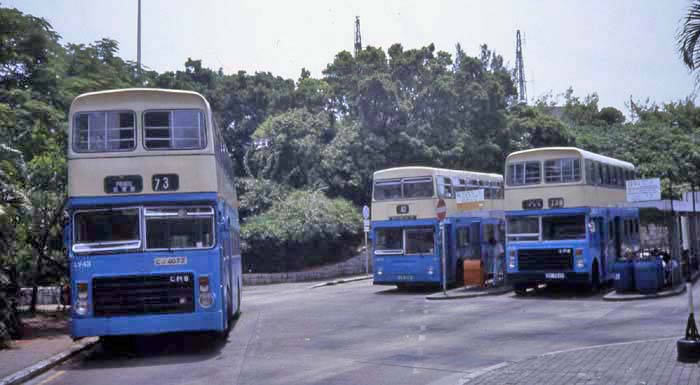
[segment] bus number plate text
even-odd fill
[[[187,257],[160,257],[154,259],[154,265],[157,266],[184,265],[188,264],[187,263]]]
[[[156,174],[152,176],[152,191],[175,191],[179,189],[179,176],[176,174]]]
[[[411,275],[399,275],[397,276],[398,280],[404,281],[408,281],[413,280],[413,276]]]
[[[565,274],[563,273],[546,273],[545,276],[546,279],[563,279],[565,278]]]

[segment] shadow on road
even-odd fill
[[[588,288],[566,285],[549,285],[541,285],[537,288],[528,290],[526,294],[520,295],[512,294],[512,297],[524,300],[578,300],[601,301],[603,296],[608,293],[611,289],[609,286],[603,286],[596,292],[591,292]]]
[[[380,295],[419,295],[423,296],[437,292],[441,290],[440,288],[433,285],[419,285],[415,286],[411,286],[398,288],[396,287],[389,286],[384,290],[378,291],[373,294]]]
[[[105,368],[115,368],[127,365],[131,367],[141,366],[167,365],[205,361],[217,357],[228,342],[235,343],[232,332],[226,339],[218,333],[204,332],[194,332],[190,333],[172,333],[142,336],[117,336],[105,338],[101,338],[99,343],[84,359],[81,365],[74,369],[87,370]],[[233,320],[231,326],[232,330],[239,320]]]

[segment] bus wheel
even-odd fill
[[[599,292],[598,291],[600,287],[600,281],[598,267],[597,261],[594,261],[592,267],[591,277],[590,290],[593,293]]]
[[[521,296],[526,294],[527,290],[527,285],[525,284],[514,284],[513,287],[515,294]]]
[[[410,287],[406,284],[396,284],[398,292],[399,291],[404,291],[408,289]]]
[[[464,273],[463,271],[464,267],[463,262],[460,258],[457,262],[456,268],[455,270],[456,274],[455,281],[459,286],[464,286]]]
[[[236,310],[234,314],[234,319],[238,319],[241,313],[241,289],[240,280],[237,285],[238,290],[237,291],[237,303]]]

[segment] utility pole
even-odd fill
[[[138,0],[138,6],[137,29],[137,75],[140,80],[141,76],[141,0]]]
[[[354,48],[354,52],[356,58],[358,53],[358,52],[362,50],[361,36],[360,27],[360,20],[359,16],[356,16],[355,23],[355,31]]]
[[[516,80],[518,91],[518,102],[523,104],[527,104],[527,97],[524,73],[524,66],[522,50],[521,37],[520,30],[517,30],[516,35]]]

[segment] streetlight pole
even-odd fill
[[[137,74],[140,79],[141,73],[141,0],[138,0],[138,6],[137,29]]]

